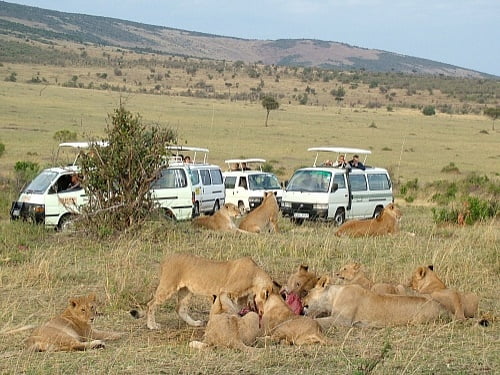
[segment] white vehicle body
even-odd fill
[[[264,192],[271,191],[276,193],[278,204],[280,204],[283,195],[283,191],[279,180],[274,174],[262,171],[261,166],[266,160],[254,158],[252,159],[230,159],[225,161],[229,170],[223,173],[226,196],[226,202],[234,204],[239,207],[241,212],[249,212],[261,204],[264,196]],[[249,169],[250,165],[256,165]]]
[[[339,154],[362,154],[366,157],[372,151],[359,149],[335,147],[317,147],[308,150],[317,152],[313,167],[299,169],[295,171],[284,192],[281,209],[284,216],[300,223],[304,220],[333,220],[338,225],[342,224],[346,219],[360,219],[376,217],[382,208],[393,201],[392,183],[386,169],[366,166],[364,170],[356,168],[337,168],[329,166],[316,166],[319,152],[333,152]]]
[[[10,216],[12,220],[21,219],[61,229],[69,222],[72,215],[79,214],[81,207],[87,203],[88,199],[82,187],[68,189],[71,182],[71,177],[75,174],[79,174],[79,168],[75,163],[79,155],[79,151],[72,165],[61,167],[56,167],[45,169],[21,191],[17,201],[13,202],[10,212]],[[71,142],[69,143],[61,143],[58,150],[68,147],[78,151],[90,148],[91,143],[87,142]],[[107,144],[100,142],[95,142],[101,146],[105,146]]]
[[[168,149],[174,152],[168,163],[168,167],[162,170],[159,179],[153,183],[151,191],[153,198],[165,211],[166,215],[179,220],[186,220],[203,213],[212,213],[218,210],[225,202],[225,194],[221,170],[219,166],[206,163],[208,149],[188,146],[169,146]],[[184,157],[190,155],[191,163],[184,163]],[[198,153],[204,154],[197,160]]]

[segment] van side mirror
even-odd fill
[[[335,181],[332,185],[332,193],[336,192],[338,189],[338,183],[335,183]]]
[[[289,180],[284,180],[286,181],[282,182],[282,188],[286,188],[288,186]]]

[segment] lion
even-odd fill
[[[330,325],[339,326],[383,327],[435,321],[448,312],[438,303],[425,297],[381,294],[377,294],[356,284],[344,285],[331,285],[329,276],[323,276],[304,299],[304,310],[307,316],[316,317],[326,313],[329,317],[316,319],[325,328]]]
[[[433,266],[424,267],[420,266],[413,273],[411,278],[410,287],[418,293],[423,294],[430,295],[430,297],[440,303],[449,311],[454,314],[455,318],[458,320],[463,320],[466,318],[471,318],[477,316],[479,299],[474,293],[461,293],[455,290],[448,289],[442,281],[438,277],[433,270]]]
[[[36,329],[32,332],[31,336],[26,339],[25,343],[29,351],[74,351],[91,349],[104,348],[106,343],[102,340],[114,340],[119,339],[122,335],[121,333],[98,331],[92,327],[92,323],[96,315],[96,297],[94,293],[89,295],[81,297],[70,298],[68,306],[62,313]]]
[[[303,299],[310,289],[312,289],[318,280],[316,274],[310,271],[308,265],[300,265],[297,271],[290,275],[285,286],[280,291],[280,293],[294,313],[301,315],[303,307],[301,300]]]
[[[261,326],[265,334],[278,341],[282,341],[289,344],[300,345],[319,343],[322,344],[328,344],[329,342],[322,332],[322,329],[318,322],[308,317],[300,315],[296,315],[289,307],[279,294],[263,290],[255,296],[255,301],[258,313],[261,318]]]
[[[351,220],[346,222],[341,225],[335,234],[339,236],[361,237],[362,236],[374,236],[390,234],[395,234],[399,232],[399,222],[402,216],[402,214],[398,207],[395,206],[394,203],[390,203],[386,207],[382,209],[379,215],[375,218],[367,220]]]
[[[404,287],[401,285],[395,286],[391,284],[387,283],[374,283],[366,277],[362,269],[361,264],[357,263],[349,263],[342,267],[336,274],[338,278],[347,282],[347,284],[356,284],[362,286],[363,288],[371,290],[376,293],[381,294],[405,294]]]
[[[239,225],[239,229],[249,232],[256,233],[260,233],[269,227],[271,231],[278,232],[278,222],[279,206],[274,192],[264,192],[264,198],[261,204],[245,216],[241,221]]]
[[[197,341],[191,341],[189,344],[190,348],[203,349],[210,347],[225,347],[244,351],[248,351],[254,349],[251,345],[255,343],[256,339],[260,332],[260,320],[258,315],[255,311],[250,311],[240,317],[238,307],[229,297],[225,292],[216,297],[211,309],[209,318],[205,332],[203,342]]]
[[[235,224],[232,219],[240,216],[240,212],[237,206],[231,203],[225,203],[222,208],[210,216],[200,216],[193,219],[192,226],[219,231],[228,231],[239,230]]]
[[[226,261],[216,261],[192,255],[176,253],[166,257],[161,266],[159,283],[153,298],[148,302],[146,314],[147,318],[147,327],[151,329],[160,329],[160,325],[155,322],[155,313],[156,307],[177,293],[178,301],[176,309],[178,316],[191,326],[201,326],[205,323],[200,320],[193,320],[188,313],[188,301],[191,294],[212,297],[221,293],[228,293],[233,300],[253,293],[255,295],[261,291],[271,291],[274,285],[270,276],[263,270],[249,257]]]

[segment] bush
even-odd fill
[[[40,167],[38,163],[27,161],[17,161],[15,164],[14,169],[16,177],[16,183],[18,189],[28,182],[34,179],[40,171]]]
[[[169,129],[163,129],[158,126],[148,127],[142,124],[140,115],[133,115],[122,106],[109,116],[111,122],[106,128],[108,147],[92,146],[86,156],[80,159],[82,171],[84,177],[83,184],[90,198],[89,203],[85,206],[83,218],[81,222],[86,230],[91,233],[96,233],[102,236],[108,235],[135,225],[141,225],[150,214],[153,208],[153,202],[150,196],[149,191],[151,184],[156,178],[160,169],[164,166],[167,145],[176,139],[175,133]]]
[[[460,173],[460,172],[457,166],[452,162],[449,163],[449,164],[441,169],[441,172],[446,173]]]
[[[435,107],[431,105],[430,105],[423,107],[422,113],[426,116],[431,116],[436,114]]]
[[[68,130],[59,130],[54,134],[53,139],[59,142],[64,142],[75,141],[77,140],[77,136],[76,132],[72,132]]]
[[[0,157],[2,156],[5,151],[5,145],[2,143],[0,143]]]

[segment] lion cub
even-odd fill
[[[391,284],[387,283],[374,283],[366,277],[362,269],[361,264],[357,263],[349,263],[342,267],[336,274],[338,278],[345,281],[349,284],[357,284],[378,294],[405,294],[404,287],[401,285],[395,286]]]
[[[188,344],[191,348],[202,349],[212,346],[217,347],[225,347],[245,351],[255,349],[251,347],[255,342],[257,337],[260,332],[259,323],[259,317],[257,313],[250,311],[243,316],[239,315],[237,307],[225,292],[216,297],[211,309],[208,323],[205,332],[203,342],[197,341],[192,341]]]
[[[35,351],[71,351],[104,348],[106,343],[102,340],[116,340],[123,335],[119,333],[99,331],[92,328],[91,324],[96,316],[96,311],[95,302],[96,298],[95,294],[91,294],[83,297],[70,298],[68,306],[61,314],[34,330],[32,334],[25,342],[28,350]]]
[[[425,267],[420,266],[412,274],[410,285],[412,289],[421,294],[428,294],[433,299],[441,304],[454,315],[457,320],[463,320],[467,317],[472,318],[477,314],[479,298],[474,293],[461,293],[451,289],[448,289],[442,281],[438,277],[433,270],[433,265]]]

